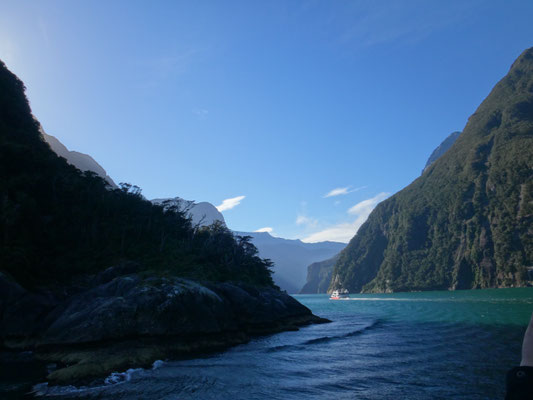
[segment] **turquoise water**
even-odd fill
[[[88,388],[57,388],[37,387],[44,397],[56,399],[203,399],[284,399],[416,399],[503,399],[505,371],[519,363],[522,336],[533,310],[533,288],[492,290],[406,293],[371,295],[351,295],[350,300],[332,301],[325,295],[294,296],[318,315],[331,319],[333,323],[306,327],[298,331],[257,338],[246,344],[199,359],[156,363],[152,369],[131,371],[114,375],[105,385]]]
[[[506,326],[526,326],[533,310],[533,288],[516,288],[514,289],[498,289],[451,291],[418,292],[385,294],[351,294],[349,300],[335,301],[324,301],[328,297],[324,295],[294,295],[298,300],[318,314],[324,313],[333,315],[356,314],[373,316],[389,320],[419,323],[429,322],[438,323],[464,323]]]

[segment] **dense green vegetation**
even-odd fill
[[[299,294],[311,294],[326,293],[328,289],[331,279],[334,266],[338,258],[338,255],[326,260],[313,263],[308,266],[308,270],[306,283],[301,290]]]
[[[24,84],[0,62],[0,271],[6,272],[25,285],[59,284],[79,280],[124,260],[132,260],[141,264],[141,268],[157,273],[214,281],[239,281],[259,285],[273,286],[269,260],[260,259],[255,248],[247,237],[235,237],[228,229],[220,224],[205,228],[194,227],[181,210],[156,206],[142,198],[139,187],[124,184],[120,189],[112,190],[104,180],[92,173],[83,173],[52,152],[39,133],[39,125],[32,116],[24,91]]]
[[[533,49],[528,49],[516,60],[507,76],[500,81],[469,120],[464,130],[450,150],[425,170],[421,177],[400,192],[378,205],[340,256],[335,266],[330,288],[345,287],[352,291],[391,291],[480,288],[525,285],[527,281],[527,267],[533,266]]]

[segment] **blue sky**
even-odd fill
[[[48,133],[58,137],[68,148],[91,154],[116,181],[138,184],[147,198],[178,197],[221,205],[229,227],[243,232],[269,227],[275,236],[309,240],[348,240],[377,203],[418,177],[431,151],[452,131],[460,130],[497,81],[505,75],[514,59],[526,48],[533,46],[532,1],[240,1],[3,1],[0,16],[0,58],[25,82],[33,111]]]

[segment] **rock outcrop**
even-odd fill
[[[148,365],[158,359],[188,356],[245,342],[252,336],[296,329],[304,324],[325,322],[289,295],[272,288],[262,288],[236,283],[201,283],[173,277],[142,277],[136,270],[135,264],[126,264],[103,271],[85,289],[71,288],[72,294],[33,293],[26,290],[4,274],[0,274],[0,339],[4,348],[35,351],[37,359],[57,363],[60,367],[47,376],[48,381],[65,383],[92,379],[105,376],[111,372],[131,367]]]

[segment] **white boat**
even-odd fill
[[[347,289],[342,289],[338,290],[334,290],[331,295],[330,298],[330,300],[338,300],[345,299],[349,298],[349,293]]]

